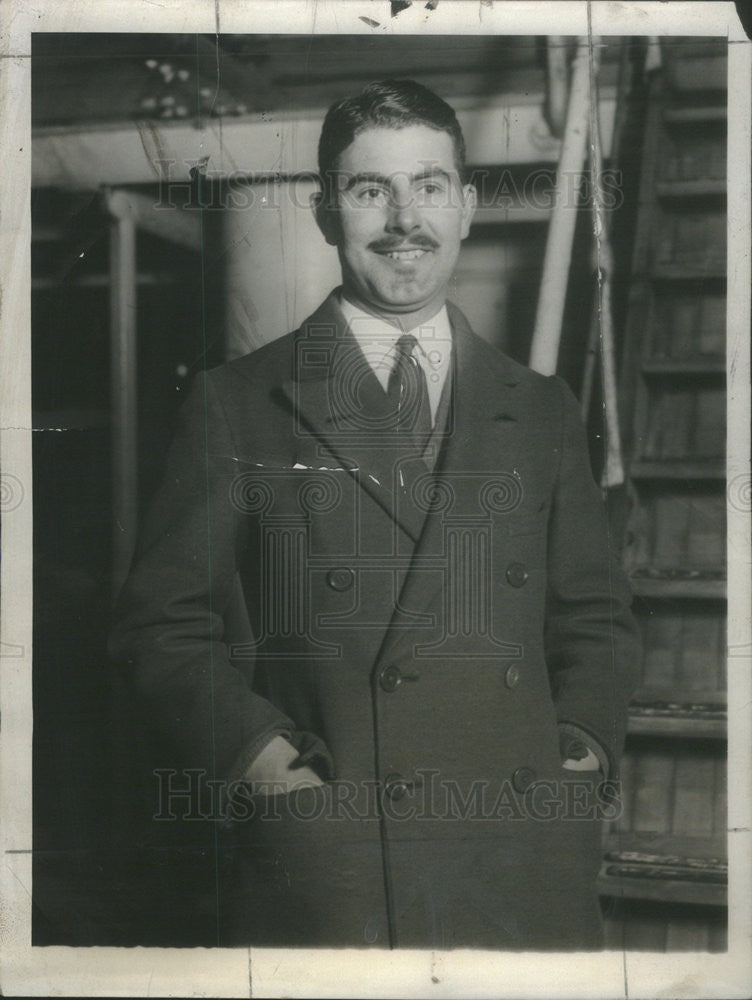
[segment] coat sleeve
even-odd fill
[[[246,678],[231,664],[224,640],[224,614],[234,594],[239,548],[243,543],[243,519],[232,502],[232,484],[237,471],[236,452],[225,415],[209,373],[198,378],[181,410],[178,427],[168,455],[164,478],[142,527],[133,564],[117,604],[109,651],[132,681],[155,730],[168,742],[183,767],[198,769],[209,777],[233,780],[275,734],[292,734],[293,722],[269,702],[253,692]]]
[[[561,430],[559,461],[549,525],[548,566],[545,635],[546,658],[558,720],[562,731],[591,737],[606,753],[609,774],[613,777],[626,733],[627,707],[640,667],[640,647],[637,627],[630,610],[631,591],[610,535],[603,502],[591,471],[586,440],[575,397],[561,379],[554,377],[560,396]]]

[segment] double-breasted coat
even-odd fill
[[[298,331],[202,376],[184,405],[162,484],[144,525],[133,567],[120,599],[111,646],[182,765],[232,784],[273,735],[284,733],[325,780],[322,788],[249,797],[245,785],[228,786],[223,830],[240,868],[222,896],[228,940],[277,945],[527,948],[585,948],[599,945],[600,917],[595,889],[602,817],[619,806],[601,787],[602,774],[562,769],[561,732],[579,733],[607,759],[612,779],[625,731],[626,708],[638,657],[628,586],[611,549],[601,498],[592,477],[576,401],[562,380],[531,372],[480,340],[452,304],[453,360],[445,427],[427,457],[390,431],[387,399],[351,334],[332,294]]]

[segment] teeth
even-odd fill
[[[390,258],[396,260],[410,260],[418,258],[424,255],[428,251],[421,249],[411,249],[413,250],[397,251],[393,251],[386,253]]]

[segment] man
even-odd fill
[[[615,777],[637,652],[627,585],[613,558],[574,397],[560,379],[536,375],[479,340],[445,294],[475,209],[475,191],[464,180],[464,142],[453,111],[435,95],[411,81],[384,81],[329,109],[318,148],[322,188],[313,205],[323,236],[338,251],[344,282],[298,330],[205,376],[189,399],[121,601],[112,645],[183,764],[227,783],[226,816],[238,867],[233,885],[224,893],[237,941],[265,945],[528,948],[594,948],[601,943],[596,889],[602,812],[611,806],[601,780]]]

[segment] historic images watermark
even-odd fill
[[[441,777],[437,770],[418,768],[412,781],[333,781],[287,793],[285,785],[269,782],[230,781],[212,778],[203,770],[163,768],[153,771],[156,781],[156,807],[152,818],[157,821],[216,821],[224,824],[252,820],[279,822],[285,817],[304,822],[325,821],[339,822],[387,819],[399,822],[459,821],[536,822],[602,820],[618,820],[622,810],[620,782],[602,778],[597,772],[571,772],[564,777],[533,779],[525,788],[513,777],[496,781],[485,779],[461,782]]]
[[[752,511],[752,477],[747,473],[734,476],[727,484],[727,498],[729,507],[734,510],[742,513]]]
[[[170,157],[151,161],[159,180],[158,195],[152,206],[157,210],[187,209],[224,211],[230,209],[279,210],[284,202],[296,209],[310,211],[311,181],[321,183],[318,174],[311,172],[255,176],[211,170],[206,162],[183,161],[182,170],[178,171],[178,161]],[[509,168],[494,171],[474,167],[467,180],[479,190],[479,208],[492,207],[505,211],[524,205],[543,212],[551,211],[558,203],[573,208],[585,208],[591,204],[593,191],[597,189],[605,210],[619,209],[624,201],[622,172],[615,168],[604,168],[597,176],[590,170],[572,172],[561,176],[557,186],[555,169],[543,167],[521,174]],[[452,185],[438,190],[416,193],[420,207],[444,207],[460,196],[457,187]],[[346,174],[338,174],[337,197],[341,202],[356,197],[348,187]],[[178,179],[178,173],[188,174],[189,179]]]
[[[23,501],[25,494],[25,489],[20,479],[16,476],[10,473],[4,472],[0,477],[0,513],[8,513],[18,508]]]

